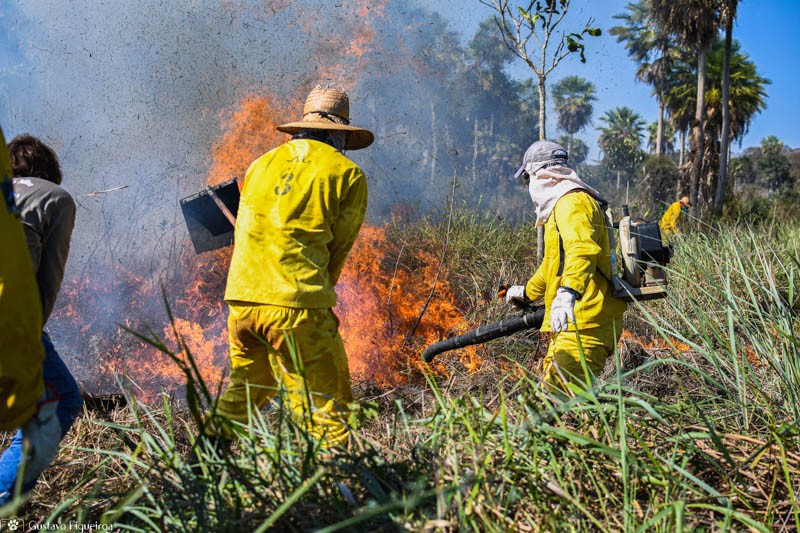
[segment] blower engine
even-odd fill
[[[618,226],[621,258],[622,262],[622,277],[612,272],[612,283],[615,296],[629,302],[651,300],[665,297],[667,282],[666,273],[663,267],[669,263],[672,251],[670,247],[664,246],[658,223],[631,218],[627,205],[622,206],[622,219],[616,224],[612,223],[609,210],[606,214],[609,225],[609,234],[612,251],[616,248],[614,240],[614,226]],[[612,270],[615,262],[612,258]]]

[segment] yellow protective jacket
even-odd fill
[[[621,317],[628,306],[625,302],[612,296],[610,283],[611,267],[611,253],[605,216],[596,200],[584,191],[575,191],[562,196],[556,203],[545,224],[545,252],[543,261],[526,285],[526,296],[532,300],[544,298],[546,309],[541,331],[550,331],[550,308],[559,286],[567,286],[581,295],[576,301],[574,310],[578,330],[603,326]],[[571,322],[568,331],[574,331],[575,327]]]
[[[290,141],[270,151],[255,161],[247,172],[241,194],[234,236],[234,247],[225,296],[226,300],[300,308],[330,308],[336,305],[335,285],[364,218],[367,205],[367,186],[365,174],[357,165],[331,146],[315,140],[300,139]]]
[[[679,201],[672,203],[665,212],[659,224],[662,234],[666,236],[678,233],[677,223],[682,212],[683,204]]]
[[[0,430],[9,430],[19,427],[35,413],[37,401],[43,396],[42,366],[44,351],[41,340],[42,330],[42,313],[38,290],[22,226],[19,220],[10,210],[13,201],[11,177],[11,168],[5,141],[0,130],[0,234],[0,330]]]

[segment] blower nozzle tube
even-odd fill
[[[482,326],[465,334],[440,341],[426,348],[422,354],[422,359],[429,364],[438,354],[448,351],[485,342],[512,334],[525,329],[539,329],[542,325],[544,314],[544,307],[539,307],[531,311],[527,312],[522,315],[505,319],[499,322]]]

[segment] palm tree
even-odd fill
[[[571,146],[568,150],[569,164],[575,168],[584,162],[588,155],[589,147],[585,142],[578,138],[574,138],[562,135],[555,141],[562,146]]]
[[[669,118],[669,123],[674,131],[678,132],[679,140],[679,157],[678,161],[679,175],[677,193],[681,196],[688,195],[689,189],[686,168],[686,138],[696,114],[696,83],[697,77],[695,68],[696,62],[684,51],[679,51],[665,82],[665,88],[664,99],[665,111]],[[680,90],[675,89],[680,86]]]
[[[729,91],[729,134],[732,141],[739,141],[747,132],[753,118],[766,107],[766,86],[772,82],[758,74],[755,63],[742,51],[739,43],[733,40],[730,46],[729,71],[730,84]],[[727,44],[720,39],[710,50],[708,56],[708,90],[706,94],[709,129],[715,130],[716,138],[722,137],[723,119],[721,112],[724,76],[724,67]]]
[[[675,131],[671,123],[667,121],[660,126],[663,130],[659,139],[659,122],[654,122],[647,125],[647,145],[650,152],[656,155],[673,154],[675,150]],[[658,151],[659,141],[662,147],[661,154]]]
[[[558,118],[558,126],[568,134],[568,152],[571,153],[573,135],[587,126],[593,112],[592,102],[596,100],[595,93],[595,88],[592,82],[578,76],[568,76],[561,80],[552,87],[552,92],[554,104],[554,108]]]
[[[732,53],[732,34],[733,22],[736,17],[738,0],[721,0],[719,5],[721,22],[725,30],[725,50],[722,85],[722,137],[720,143],[720,156],[719,176],[715,193],[713,207],[714,216],[721,216],[727,182],[727,168],[729,147],[730,115],[730,64]]]
[[[643,159],[641,147],[645,122],[642,116],[627,107],[619,107],[606,112],[607,113],[599,119],[607,125],[598,128],[601,132],[598,143],[603,153],[603,160],[607,167],[617,172],[617,189],[620,184],[620,173],[623,172],[629,175]]]
[[[723,151],[722,142],[718,146],[717,141],[725,135],[725,129],[731,141],[741,140],[746,133],[753,118],[765,108],[766,88],[770,81],[760,76],[753,61],[741,51],[739,43],[733,40],[730,47],[731,53],[729,59],[729,118],[725,120],[722,106],[727,43],[723,40],[718,40],[707,54],[707,89],[704,95],[704,114],[708,117],[704,125],[704,136],[708,142],[706,153],[711,161],[702,169],[707,179],[707,202],[716,204],[721,178],[713,167],[717,157],[722,159],[727,157],[727,153]],[[693,65],[686,63],[678,63],[673,75],[665,100],[672,116],[680,116],[696,105],[696,100],[694,80],[696,75]]]
[[[695,121],[690,141],[694,158],[691,179],[689,185],[693,214],[696,214],[699,185],[704,153],[704,136],[703,132],[706,61],[708,49],[716,38],[719,24],[716,0],[648,0],[648,8],[651,18],[662,31],[674,35],[681,46],[697,53],[697,73]]]
[[[611,27],[610,33],[616,36],[618,42],[624,43],[629,56],[639,66],[636,76],[638,80],[651,85],[659,107],[656,135],[655,150],[656,155],[660,155],[663,150],[664,116],[665,112],[664,99],[664,94],[666,90],[666,82],[677,50],[675,40],[672,35],[659,29],[650,23],[648,7],[644,0],[626,5],[626,12],[612,17],[623,21],[622,25]]]

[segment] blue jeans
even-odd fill
[[[65,436],[70,427],[81,411],[82,407],[82,397],[77,383],[55,349],[47,333],[42,333],[42,341],[45,351],[45,358],[43,364],[43,377],[45,384],[50,386],[60,396],[56,412],[61,426],[61,439]],[[22,444],[23,438],[22,431],[18,430],[9,447],[0,457],[0,504],[5,503],[12,496],[22,455]],[[23,493],[30,491],[35,483],[22,487]]]

